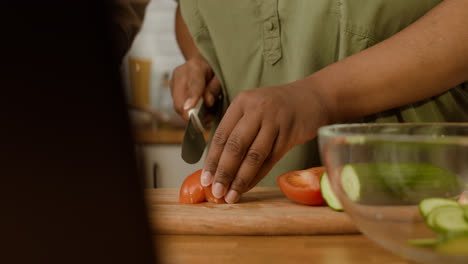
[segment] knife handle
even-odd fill
[[[199,117],[199,113],[201,108],[202,107],[204,102],[203,98],[200,98],[195,107],[189,110],[188,114],[190,119],[198,131],[203,132],[205,131],[203,124],[200,119]]]

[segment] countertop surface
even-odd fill
[[[160,129],[160,130],[145,128],[134,128],[134,135],[135,143],[140,144],[182,144],[185,130],[181,129]],[[209,130],[204,135],[207,142],[209,138]]]
[[[398,256],[382,248],[362,235],[338,235],[316,236],[204,236],[174,235],[154,236],[156,245],[159,263],[237,263],[245,264],[278,263],[349,264],[375,263],[380,264],[417,264]]]
[[[243,264],[274,263],[311,263],[318,264],[322,263],[353,264],[369,263],[384,264],[415,264],[415,263],[392,253],[381,247],[361,234],[344,234],[336,233],[332,235],[201,235],[189,235],[185,233],[171,234],[164,235],[155,233],[154,239],[157,249],[159,263],[239,263]],[[153,212],[155,206],[160,209],[167,207],[176,210],[177,200],[176,189],[154,189],[146,191],[146,197],[152,215],[157,214],[157,210]],[[251,203],[268,202],[268,197],[263,194],[270,192],[272,188],[253,188],[251,195],[261,200],[244,199],[244,203]],[[205,207],[214,209],[217,205],[201,204],[193,208],[201,210]],[[187,217],[187,221],[203,221],[202,218],[191,220]],[[230,205],[220,205],[223,208]],[[178,211],[183,209],[182,205]]]

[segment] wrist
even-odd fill
[[[301,144],[315,138],[317,134],[318,128],[334,123],[332,111],[332,104],[328,102],[333,100],[324,97],[328,96],[321,91],[323,90],[318,80],[311,78],[307,78],[285,85],[288,92],[288,97],[290,97],[292,102],[293,102],[299,127],[297,127],[298,134],[296,136],[297,142],[294,144]]]
[[[333,91],[327,87],[326,83],[320,77],[314,74],[304,79],[299,80],[291,84],[293,86],[298,90],[297,95],[302,96],[304,101],[308,103],[307,106],[312,108],[317,114],[317,124],[320,126],[330,125],[339,121],[336,114],[337,110],[337,105]]]

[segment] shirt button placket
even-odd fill
[[[266,61],[273,65],[280,60],[282,56],[280,32],[278,12],[277,7],[278,5],[277,0],[262,0],[264,9],[262,10],[264,15],[263,30],[264,54]]]

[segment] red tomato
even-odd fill
[[[286,196],[292,200],[302,204],[309,205],[321,205],[325,203],[325,202],[321,194],[320,185],[320,181],[322,174],[326,169],[323,167],[317,167],[309,169],[300,171],[294,171],[283,174],[278,177],[277,181],[281,190]]]
[[[205,193],[205,197],[208,202],[219,204],[223,204],[226,203],[224,199],[224,197],[220,198],[215,198],[212,193],[212,185],[211,185],[207,187],[204,187]]]
[[[200,203],[205,201],[205,191],[200,181],[201,170],[198,170],[187,177],[184,181],[182,185],[180,190],[179,201],[180,203],[189,204],[193,204]]]
[[[205,201],[218,204],[225,203],[224,198],[215,198],[212,193],[211,185],[207,187],[203,187],[201,184],[200,178],[202,170],[198,170],[187,177],[184,181],[181,187],[179,197],[179,202],[186,204],[192,204],[201,203]]]

